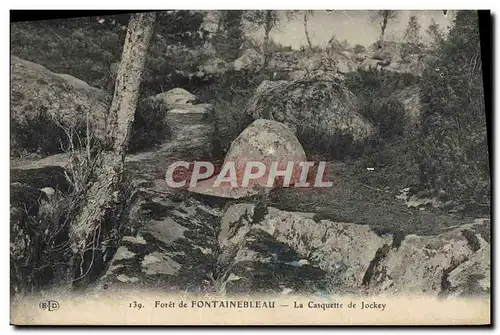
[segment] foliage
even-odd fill
[[[367,49],[363,46],[364,45],[356,44],[353,49],[354,53],[357,54],[364,53],[366,50]]]
[[[380,42],[383,42],[386,29],[389,22],[396,19],[398,15],[397,11],[393,10],[378,10],[374,11],[370,11],[370,19],[374,22],[380,25],[381,33],[379,39]]]
[[[255,90],[262,81],[270,79],[270,75],[266,73],[261,73],[246,71],[229,71],[209,86],[204,91],[196,92],[201,99],[213,103],[215,113],[216,125],[215,144],[217,151],[216,155],[224,156],[233,140],[254,120],[245,113],[245,109]]]
[[[264,64],[264,68],[268,62],[270,53],[269,46],[269,35],[271,31],[279,22],[279,15],[278,11],[274,10],[257,10],[253,11],[248,11],[246,17],[247,20],[255,24],[264,28],[264,40],[263,44]]]
[[[217,31],[212,39],[212,42],[219,54],[222,55],[223,59],[227,61],[233,61],[240,56],[240,47],[244,41],[243,22],[242,22],[244,11],[240,10],[223,10],[219,12],[219,22]]]
[[[423,104],[421,150],[420,154],[421,168],[421,181],[433,189],[444,189],[452,199],[467,202],[489,203],[490,189],[486,124],[478,20],[477,11],[458,11],[454,24],[449,34],[447,41],[442,43],[435,58],[426,68],[421,85],[421,100]]]
[[[11,151],[11,155],[16,156],[24,156],[29,153],[32,153],[44,156],[58,153],[63,151],[63,145],[67,138],[67,134],[63,125],[48,114],[45,108],[39,108],[32,118],[28,118],[23,121],[19,121],[11,117],[10,131]],[[84,123],[79,123],[71,130],[72,140],[80,138],[86,129]]]
[[[421,27],[416,16],[412,15],[409,19],[408,24],[404,33],[404,40],[408,43],[414,44],[417,45],[420,43],[420,27]]]
[[[416,184],[419,176],[417,161],[413,154],[417,149],[418,132],[408,126],[408,119],[400,102],[392,96],[395,92],[412,85],[418,84],[419,78],[409,74],[400,74],[374,69],[369,69],[347,74],[345,83],[348,87],[362,102],[362,115],[378,128],[378,136],[374,137],[360,149],[361,156],[355,165],[355,173],[361,179],[360,181],[373,187],[382,188],[388,187],[401,188]],[[367,178],[366,167],[375,167],[375,172],[369,174],[370,181],[362,178]]]
[[[120,61],[127,25],[130,13],[110,16],[98,17],[86,17],[56,20],[52,20],[21,22],[11,24],[11,53],[21,58],[43,65],[53,72],[69,74],[86,82],[91,86],[110,91],[112,79],[111,65]],[[158,94],[162,88],[172,84],[173,80],[179,79],[175,71],[186,72],[192,71],[203,59],[203,52],[187,52],[186,47],[203,50],[202,46],[208,36],[208,32],[202,28],[204,13],[200,11],[188,11],[181,10],[159,12],[153,44],[149,52],[145,73],[162,75],[145,76],[145,82],[142,86],[143,90]]]
[[[153,147],[154,146],[163,142],[170,137],[171,133],[170,127],[167,123],[165,117],[167,110],[160,102],[151,102],[148,100],[143,100],[138,103],[134,119],[129,146],[129,152],[135,152]]]
[[[408,73],[401,74],[375,69],[361,70],[346,75],[346,86],[363,102],[362,115],[378,127],[380,139],[385,140],[395,139],[402,135],[406,126],[406,119],[404,113],[403,108],[399,102],[390,97],[393,92],[418,83],[418,78]]]
[[[15,119],[11,119],[10,131],[11,149],[11,155],[16,156],[25,156],[30,153],[45,156],[63,152],[67,150],[66,146],[69,142],[76,148],[82,148],[85,144],[87,125],[83,120],[70,127],[51,115],[49,115],[45,109],[39,109],[34,117],[21,121]],[[168,125],[165,121],[165,108],[157,104],[147,103],[143,101],[138,106],[133,123],[129,148],[131,152],[147,149],[162,142],[170,136],[170,129]],[[93,142],[97,145],[97,141],[93,138]]]
[[[430,43],[432,47],[437,47],[443,42],[444,38],[444,34],[441,27],[440,26],[433,18],[431,22],[431,23],[426,31],[427,34],[430,38]]]

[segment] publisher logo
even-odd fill
[[[60,306],[58,302],[53,300],[46,300],[48,301],[43,301],[39,303],[40,310],[41,309],[45,311],[54,311],[58,309],[59,309]]]

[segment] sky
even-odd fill
[[[345,39],[352,45],[359,44],[368,46],[377,41],[380,34],[380,26],[369,19],[369,11],[355,10],[337,10],[330,12],[326,12],[322,10],[315,10],[309,19],[308,24],[309,35],[313,45],[325,45],[332,36],[334,36],[341,41]],[[432,17],[444,29],[452,23],[453,12],[449,11],[445,17],[443,10],[403,10],[397,12],[397,16],[396,20],[389,22],[386,32],[386,40],[396,40],[402,37],[410,16],[416,15],[421,26],[421,36],[424,42],[427,38],[425,31],[431,22]],[[284,10],[280,14],[281,18],[279,26],[271,31],[270,35],[273,40],[284,45],[289,45],[296,49],[303,45],[307,45],[307,41],[304,33],[303,12],[299,13],[292,21],[287,19]],[[248,31],[248,35],[257,40],[262,40],[264,34],[262,29]]]

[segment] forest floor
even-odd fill
[[[474,217],[455,213],[448,213],[432,207],[420,208],[409,208],[400,200],[395,198],[401,190],[391,189],[377,189],[364,184],[355,177],[353,163],[345,164],[341,162],[329,161],[326,166],[327,180],[333,182],[333,187],[323,188],[277,188],[270,193],[270,205],[283,210],[315,213],[315,219],[329,219],[333,221],[366,224],[382,232],[399,232],[403,234],[435,235],[448,228],[473,222]],[[154,191],[161,193],[166,191],[165,172],[170,164],[178,160],[211,160],[210,154],[207,150],[206,136],[200,136],[204,131],[203,124],[200,124],[200,115],[182,116],[182,122],[173,122],[172,127],[172,136],[165,143],[150,150],[126,156],[126,171],[132,179],[147,182]],[[63,166],[68,160],[68,154],[60,154],[36,160],[11,160],[11,167],[26,170],[48,166]],[[182,189],[180,195],[190,196]]]

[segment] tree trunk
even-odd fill
[[[387,26],[388,20],[388,19],[385,15],[383,18],[383,21],[381,25],[381,34],[379,40],[381,42],[385,41],[384,40],[385,31]]]
[[[312,44],[309,36],[308,29],[308,14],[307,11],[304,15],[304,29],[306,37],[308,44],[310,50],[312,50]]]
[[[122,188],[122,181],[125,157],[129,143],[130,133],[139,94],[141,79],[144,70],[148,48],[153,32],[156,16],[154,12],[133,14],[129,22],[128,29],[125,39],[121,61],[117,73],[114,95],[110,109],[107,124],[107,136],[104,150],[97,158],[97,166],[95,170],[94,179],[85,196],[86,201],[81,205],[69,229],[70,237],[70,246],[73,257],[73,275],[75,280],[86,276],[91,270],[96,250],[100,246],[99,239],[103,224],[112,209],[118,205]]]
[[[266,68],[268,64],[269,58],[269,35],[272,28],[272,20],[270,11],[266,11],[264,30],[265,30],[264,43],[263,41],[264,61],[264,68]]]

